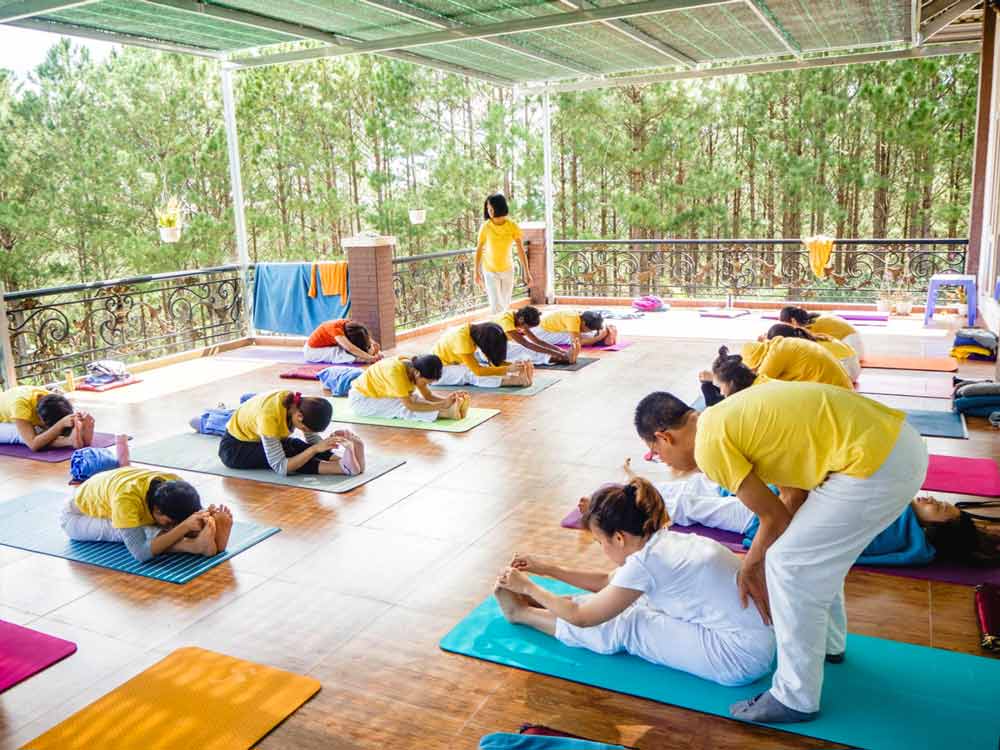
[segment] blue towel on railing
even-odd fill
[[[362,368],[348,366],[331,366],[319,372],[318,377],[323,386],[331,391],[334,396],[347,396],[350,389],[352,382],[362,374],[363,370]]]
[[[343,305],[339,295],[309,297],[312,263],[258,263],[255,272],[253,302],[253,324],[256,329],[279,333],[308,336],[324,321],[348,317],[350,308],[350,297]]]
[[[70,459],[70,471],[72,481],[81,482],[100,472],[119,467],[115,450],[107,448],[100,449],[89,447],[85,447],[74,451]]]

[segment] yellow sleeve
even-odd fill
[[[493,367],[482,365],[473,354],[468,354],[462,353],[460,357],[462,364],[477,376],[502,376],[507,374],[507,367],[503,366]]]
[[[135,528],[144,525],[142,515],[139,510],[140,505],[145,505],[145,498],[136,487],[129,487],[128,491],[110,500],[111,520],[113,528]]]
[[[487,240],[487,224],[485,221],[481,226],[478,235],[477,243],[477,247],[485,245]]]
[[[779,379],[784,372],[786,363],[782,356],[782,353],[776,347],[769,347],[766,352],[763,359],[757,368],[756,372],[770,379]]]
[[[518,240],[522,239],[522,231],[517,223],[513,222],[508,219],[508,221],[512,226],[512,240]]]
[[[34,423],[41,420],[36,420],[35,407],[31,396],[18,398],[14,401],[12,413],[13,420],[22,420]]]
[[[407,374],[406,367],[400,363],[401,367],[394,367],[390,378],[387,379],[390,392],[388,395],[395,398],[407,398],[412,394],[415,388],[415,384],[411,382]]]

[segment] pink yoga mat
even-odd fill
[[[77,650],[76,644],[33,630],[0,620],[0,693],[41,671],[72,654]]]
[[[926,478],[922,486],[924,490],[948,492],[986,497],[1000,497],[1000,471],[995,460],[988,458],[966,458],[931,454]]]
[[[0,445],[0,456],[7,456],[45,462],[60,462],[69,460],[75,450],[71,447],[49,449],[37,452],[32,451],[24,445],[5,445]],[[91,447],[98,448],[110,447],[115,445],[115,434],[97,432],[94,437]]]
[[[285,379],[319,380],[318,374],[332,365],[326,364],[304,364],[287,371],[280,373],[279,377]]]
[[[619,340],[616,344],[608,346],[600,344],[585,346],[582,348],[589,349],[607,351],[620,351],[631,346],[634,342],[627,340]],[[570,349],[570,345],[557,345],[566,351]]]

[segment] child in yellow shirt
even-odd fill
[[[17,386],[0,393],[0,444],[22,444],[34,452],[50,448],[72,447],[77,449],[89,446],[93,440],[95,427],[94,418],[86,412],[77,412],[67,398],[37,386]]]
[[[439,419],[459,419],[466,416],[470,401],[468,393],[460,391],[451,393],[445,396],[433,393],[428,389],[429,384],[440,379],[443,367],[439,357],[432,354],[413,357],[388,357],[370,366],[353,382],[348,395],[348,402],[353,412],[360,416],[433,422]]]
[[[529,361],[536,365],[568,363],[570,358],[562,348],[544,342],[532,331],[540,325],[541,315],[538,309],[530,305],[515,310],[511,309],[493,317],[490,322],[498,324],[503,330],[507,338],[507,359],[512,362]]]
[[[574,310],[558,310],[543,314],[539,326],[531,330],[533,334],[543,342],[554,346],[569,345],[567,356],[570,364],[575,363],[579,356],[582,346],[596,344],[604,340],[613,330],[609,327],[605,327],[602,314],[592,311],[581,312]]]
[[[466,323],[447,330],[436,343],[432,351],[442,361],[443,369],[438,382],[442,385],[472,385],[483,388],[495,388],[509,386],[530,386],[533,378],[533,364],[529,361],[522,361],[512,364],[507,362],[507,338],[501,326],[495,323]]]
[[[487,197],[484,203],[484,220],[478,236],[475,260],[475,282],[481,288],[485,287],[492,313],[501,313],[511,305],[513,286],[513,269],[511,255],[511,246],[516,245],[527,286],[533,282],[522,240],[521,231],[517,224],[508,218],[509,208],[504,194],[496,193]]]

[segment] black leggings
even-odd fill
[[[219,447],[218,456],[226,467],[234,469],[271,469],[263,445],[260,441],[249,442],[238,440],[227,432],[222,438]],[[286,458],[296,456],[309,448],[311,444],[297,438],[290,437],[281,441]],[[320,460],[330,460],[332,454],[328,451],[316,455],[292,473],[301,474],[317,474]]]

